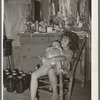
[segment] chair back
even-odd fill
[[[86,37],[84,37],[84,38],[80,40],[80,45],[78,50],[74,52],[74,55],[71,62],[71,69],[69,73],[67,74],[71,74],[74,73],[79,61],[81,60],[81,58],[82,52],[85,47],[86,39]]]

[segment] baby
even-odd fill
[[[46,50],[45,57],[39,58],[42,60],[43,64],[45,63],[48,58],[51,58],[56,57],[62,55],[63,55],[63,50],[62,50],[60,42],[56,40],[56,41],[53,42],[51,47],[48,47]],[[54,61],[51,63],[52,64],[45,67],[50,67],[50,68],[54,66],[57,66],[57,73],[59,73],[61,69],[61,62],[59,61]]]

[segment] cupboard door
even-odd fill
[[[31,44],[33,45],[28,44],[24,44],[22,47],[21,54],[22,55],[21,60],[21,67],[22,67],[24,71],[30,71],[34,70],[34,69],[38,64],[42,64],[42,62],[38,57],[38,56],[43,57],[45,54],[45,49],[49,46],[47,45],[38,45],[40,44],[37,45],[33,44],[35,45]]]

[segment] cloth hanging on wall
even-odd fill
[[[26,25],[25,27],[24,23],[26,20],[26,18],[29,13],[28,9],[29,11],[29,5],[27,4],[10,4],[5,0],[4,5],[4,17],[5,29],[7,37],[7,38],[11,38],[14,39],[13,44],[14,46],[19,45],[20,45],[19,40],[17,34],[20,32],[25,30],[26,29]]]
[[[80,0],[80,7],[79,5],[80,17],[83,13],[84,14],[86,18],[86,22],[89,23],[90,11],[92,9],[89,9],[90,4],[91,5],[89,1],[90,0]]]
[[[71,13],[76,21],[77,19],[77,0],[71,0],[70,5]]]
[[[50,2],[49,6],[50,16],[55,16],[55,6],[54,2]]]
[[[55,5],[55,13],[57,16],[57,12],[59,11],[59,0],[53,0],[53,1]]]
[[[85,1],[87,0],[80,0],[80,13],[85,13],[85,8],[86,6]]]
[[[48,22],[49,18],[48,16],[49,14],[49,0],[43,0],[43,6],[42,4],[43,8],[43,18],[46,22],[50,23]]]

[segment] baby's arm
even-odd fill
[[[39,59],[42,60],[43,64],[47,59],[46,57],[42,57],[38,56]]]

